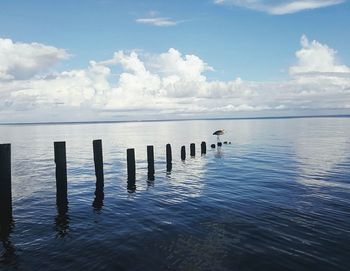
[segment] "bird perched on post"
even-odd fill
[[[220,135],[223,135],[224,133],[224,129],[221,129],[216,131],[212,134],[215,135],[217,136],[217,141],[220,142]]]

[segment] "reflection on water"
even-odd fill
[[[64,208],[57,207],[58,214],[55,218],[55,230],[57,234],[56,237],[59,238],[63,238],[67,236],[69,232],[69,222],[68,207]]]
[[[16,227],[11,224],[1,228],[1,247],[0,270],[146,270],[350,270],[348,255],[350,248],[350,186],[349,182],[350,164],[350,119],[346,118],[314,119],[168,122],[71,125],[0,126],[0,142],[12,142],[13,160],[13,208]],[[55,207],[55,170],[52,141],[67,140],[68,191],[69,205]],[[188,148],[193,141],[198,147],[203,140],[209,145],[216,141],[211,132],[224,127],[226,132],[222,140],[233,142],[216,149],[208,149],[206,155],[201,156],[197,147],[196,156],[181,161],[180,151],[183,144]],[[91,141],[98,138],[103,139],[104,186],[96,184]],[[126,148],[136,148],[136,181],[127,181],[127,170],[125,152]],[[147,145],[154,145],[155,175],[148,176]],[[170,142],[172,149],[172,169],[167,168],[165,145]]]
[[[135,193],[136,191],[136,181],[134,180],[128,180],[127,183],[127,191],[130,193]]]
[[[148,173],[148,181],[150,182],[154,182],[155,177],[154,174],[155,173]]]
[[[153,177],[152,179],[148,179],[147,182],[147,190],[153,188],[154,188],[155,184],[155,178]]]
[[[222,148],[223,147],[218,147],[215,153],[215,157],[218,158],[222,158],[223,154],[224,156],[224,152]]]
[[[6,266],[16,266],[16,259],[17,261],[16,251],[15,247],[11,240],[10,236],[14,227],[14,222],[10,219],[1,219],[0,222],[0,240],[2,244],[2,250],[0,256],[0,264],[2,264]]]
[[[95,197],[93,202],[93,206],[95,210],[99,211],[101,210],[103,206],[104,195],[103,191],[102,193],[96,193],[95,191]]]
[[[100,211],[101,210],[103,206],[104,194],[104,184],[101,182],[96,182],[95,197],[92,205],[96,211]]]
[[[335,130],[320,126],[317,132],[317,136],[313,136],[313,132],[308,129],[300,129],[296,138],[295,145],[295,153],[299,163],[300,171],[304,174],[300,174],[299,182],[307,186],[337,186],[349,188],[349,184],[333,181],[328,178],[329,173],[333,171],[335,167],[345,161],[347,157],[347,153],[349,143],[349,139],[345,135],[346,131],[344,129],[338,130],[340,129]]]
[[[172,169],[172,163],[171,163],[167,165],[167,174],[169,174],[170,176]]]

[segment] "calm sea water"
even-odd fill
[[[0,248],[0,270],[257,270],[350,270],[350,118],[306,118],[302,119],[236,120],[96,124],[62,125],[26,125],[0,126],[0,143],[12,143],[14,226],[10,235],[3,238]],[[53,141],[67,141],[69,211],[66,215],[58,216],[55,204],[55,165],[53,159]],[[92,148],[92,139],[103,139],[105,182],[105,198],[101,209],[93,209],[95,182]],[[127,192],[126,150],[129,146],[135,148],[137,164],[136,192]],[[233,143],[214,150],[209,149],[205,157],[199,154],[200,142],[214,143],[217,139],[211,135],[213,131],[224,127],[226,134],[222,139]],[[147,182],[146,145],[155,145],[156,172],[154,182]],[[188,145],[193,142],[197,145],[197,156],[180,162],[180,145]],[[171,142],[173,151],[173,169],[170,175],[166,173],[165,146]]]

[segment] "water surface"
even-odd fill
[[[58,125],[22,125],[0,126],[0,143],[12,143],[12,153],[14,225],[9,236],[3,236],[0,248],[0,270],[260,270],[350,270],[350,118],[305,118],[299,119],[189,121]],[[53,159],[53,141],[67,141],[69,210],[66,215],[58,215],[55,203],[55,165]],[[95,181],[92,147],[92,139],[103,139],[105,182],[105,198],[101,209],[93,208]],[[130,147],[135,148],[137,168],[136,192],[127,191],[126,150]],[[199,155],[200,142],[214,143],[213,130],[224,128],[227,134],[222,138],[233,143],[214,150],[209,149],[205,156]],[[156,172],[154,181],[147,181],[146,145],[155,145]],[[188,154],[191,142],[197,145],[197,156],[182,162],[180,158],[180,147],[186,145]],[[165,146],[171,142],[173,151],[173,171],[166,174]]]

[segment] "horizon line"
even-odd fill
[[[252,117],[232,117],[210,118],[198,118],[180,119],[182,118],[176,119],[167,119],[135,120],[111,120],[89,121],[55,121],[49,122],[51,121],[45,122],[18,122],[0,123],[0,125],[10,125],[8,126],[15,125],[59,125],[90,124],[95,124],[118,123],[123,123],[146,122],[156,122],[179,121],[212,120],[248,120],[263,119],[261,120],[268,119],[287,119],[310,118],[350,118],[350,114],[334,114],[330,115],[303,115],[297,116],[299,115],[283,116],[274,116]]]

